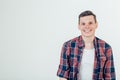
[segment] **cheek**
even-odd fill
[[[78,29],[82,31],[84,29],[81,27]]]
[[[83,26],[78,26],[78,29],[81,30],[83,29]]]
[[[78,29],[81,30],[81,28],[82,27],[78,26]]]

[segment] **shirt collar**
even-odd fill
[[[78,45],[80,48],[84,48],[85,46],[84,40],[83,40],[82,36],[79,36],[78,39]],[[94,48],[97,49],[97,39],[98,38],[94,37],[93,44],[94,44]]]

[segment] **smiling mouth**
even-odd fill
[[[92,31],[91,29],[89,30],[82,30],[86,33],[88,33]]]

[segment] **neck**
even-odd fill
[[[86,37],[82,36],[83,39],[85,44],[85,49],[91,49],[95,46],[93,44],[94,36],[90,37]]]

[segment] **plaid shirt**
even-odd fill
[[[79,72],[81,60],[82,59],[82,55],[84,47],[85,47],[84,42],[82,38],[82,36],[78,36],[80,37],[77,37],[66,42],[64,44],[62,48],[60,60],[60,64],[57,72],[57,76],[64,78],[66,78],[68,80],[80,80],[80,76]],[[104,41],[96,37],[95,36],[93,43],[94,41],[95,55],[94,64],[93,75],[92,80],[116,80],[115,71],[113,57],[112,50],[109,44],[108,44]]]

